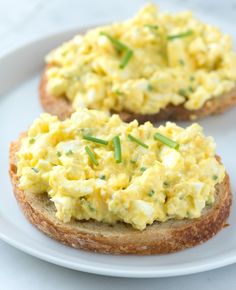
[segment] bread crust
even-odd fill
[[[154,122],[167,120],[172,121],[185,121],[194,119],[200,119],[210,115],[220,114],[231,108],[232,106],[236,104],[236,85],[232,90],[224,94],[220,97],[209,99],[200,109],[196,110],[187,110],[182,104],[177,106],[169,105],[165,108],[160,110],[157,114],[148,114],[146,115],[138,114],[126,111],[118,112],[114,111],[111,113],[118,113],[123,121],[129,122],[135,119],[137,119],[141,124],[147,121]],[[74,110],[71,104],[66,97],[57,97],[52,95],[48,93],[47,88],[48,79],[47,78],[47,70],[49,66],[47,66],[44,71],[41,78],[39,87],[39,91],[40,99],[42,106],[46,112],[56,115],[62,120],[66,118],[70,117]]]
[[[90,220],[88,221],[72,221],[66,224],[58,220],[55,216],[55,207],[46,194],[37,195],[26,192],[19,188],[19,182],[17,174],[17,163],[15,153],[19,150],[20,144],[20,138],[10,145],[10,164],[9,171],[14,192],[16,198],[27,219],[41,231],[50,237],[64,244],[80,249],[109,254],[129,254],[144,255],[169,253],[178,251],[198,245],[208,240],[224,227],[230,212],[232,198],[229,177],[226,173],[224,181],[220,184],[216,185],[216,200],[213,205],[204,209],[203,214],[200,218],[189,220],[172,220],[162,223],[156,222],[148,227],[143,231],[139,231],[124,223],[118,223],[114,225],[110,225]]]

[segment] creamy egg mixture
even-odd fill
[[[224,34],[218,29],[202,22],[193,17],[191,12],[184,12],[176,14],[168,14],[160,13],[154,5],[150,4],[145,7],[132,19],[122,22],[89,30],[84,36],[78,35],[58,48],[54,50],[47,56],[46,61],[50,67],[47,72],[48,83],[47,88],[49,93],[59,97],[64,95],[71,101],[74,108],[82,107],[107,111],[127,111],[144,114],[153,114],[171,104],[176,105],[183,104],[186,109],[195,110],[200,109],[208,99],[217,97],[230,90],[235,86],[236,76],[236,55],[232,49],[232,40],[230,36]]]
[[[56,207],[56,217],[66,223],[72,219],[83,220],[93,219],[105,223],[113,223],[120,221],[130,224],[138,230],[142,230],[155,221],[163,222],[169,219],[198,218],[205,206],[214,203],[215,185],[223,180],[225,173],[225,169],[215,158],[215,143],[211,137],[204,137],[201,126],[194,124],[185,129],[169,122],[164,126],[156,128],[149,122],[139,126],[136,120],[128,124],[121,121],[118,115],[109,116],[105,112],[82,109],[74,113],[71,118],[60,122],[57,117],[47,114],[43,114],[34,121],[27,134],[21,141],[21,146],[17,154],[17,173],[19,177],[19,185],[21,189],[34,194],[41,194],[47,192],[49,197]]]

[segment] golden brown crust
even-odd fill
[[[229,215],[232,201],[232,197],[229,178],[227,174],[222,183],[216,186],[216,200],[213,206],[204,209],[203,214],[200,218],[189,220],[172,220],[162,223],[155,222],[154,224],[149,226],[143,231],[139,231],[134,229],[130,226],[123,223],[118,223],[113,226],[95,221],[75,221],[65,224],[55,218],[55,209],[54,205],[48,198],[47,194],[41,195],[30,194],[21,190],[18,185],[17,168],[15,154],[18,150],[20,145],[20,139],[10,145],[10,166],[9,171],[16,199],[21,207],[28,220],[48,236],[62,243],[73,247],[97,252],[113,254],[134,254],[141,255],[160,254],[174,252],[195,246],[204,242],[212,237],[223,228]]]
[[[203,107],[197,110],[188,110],[182,105],[175,106],[173,105],[168,105],[165,109],[161,109],[159,113],[146,115],[132,113],[130,112],[118,112],[123,121],[129,122],[135,119],[137,119],[140,123],[144,123],[146,121],[154,122],[166,120],[173,121],[181,121],[192,120],[192,116],[194,116],[194,119],[199,119],[211,115],[219,114],[224,112],[236,104],[236,87],[229,92],[224,94],[220,97],[209,99],[203,106]],[[70,116],[74,110],[68,100],[64,97],[57,97],[52,95],[47,92],[47,78],[46,73],[48,66],[47,66],[41,78],[39,89],[41,103],[46,112],[56,115],[62,120]]]

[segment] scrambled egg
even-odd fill
[[[47,88],[48,92],[58,97],[65,96],[71,101],[74,108],[87,108],[108,111],[127,111],[144,114],[153,114],[170,104],[176,105],[183,104],[188,110],[198,110],[208,99],[217,97],[230,90],[235,86],[236,76],[236,55],[232,49],[232,41],[230,36],[222,34],[219,29],[201,22],[193,17],[191,12],[183,12],[176,15],[159,13],[154,5],[150,4],[143,8],[133,19],[123,22],[90,30],[83,36],[78,35],[50,53],[46,58],[49,68],[47,72],[48,84]]]
[[[55,204],[57,218],[66,223],[72,219],[83,220],[93,219],[105,223],[113,223],[120,221],[130,224],[138,230],[142,230],[155,221],[164,222],[169,219],[198,218],[205,206],[214,203],[215,185],[223,180],[225,173],[225,169],[215,158],[215,143],[211,137],[204,137],[202,129],[198,124],[194,124],[184,129],[170,122],[163,126],[156,128],[149,122],[139,126],[136,120],[128,124],[123,122],[118,115],[109,116],[105,112],[81,109],[76,111],[69,120],[59,121],[57,117],[46,114],[42,114],[31,126],[26,137],[22,139],[20,149],[17,154],[18,161],[17,166],[20,184],[20,188],[34,194],[42,194],[47,192],[50,199]],[[114,137],[120,141],[120,152],[115,145]],[[154,137],[157,133],[162,137],[162,142]],[[102,144],[93,141],[98,139]]]

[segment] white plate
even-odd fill
[[[46,236],[29,224],[18,207],[14,198],[8,174],[8,148],[10,141],[16,139],[19,133],[26,130],[28,125],[41,113],[37,90],[40,72],[43,67],[43,57],[50,49],[74,35],[76,31],[71,31],[58,34],[32,43],[19,49],[0,59],[0,124],[1,128],[0,147],[0,182],[1,186],[0,201],[0,237],[8,243],[34,256],[47,261],[70,268],[86,272],[115,276],[130,277],[155,277],[174,276],[204,271],[228,265],[236,261],[236,209],[234,203],[229,222],[231,226],[224,229],[215,237],[203,245],[174,254],[141,257],[135,256],[117,256],[97,254],[73,249],[62,245]],[[200,122],[204,127],[206,133],[214,136],[218,145],[218,154],[223,157],[223,161],[231,177],[234,192],[236,188],[236,168],[235,163],[236,133],[235,129],[236,117],[236,107],[222,116],[211,117]]]

